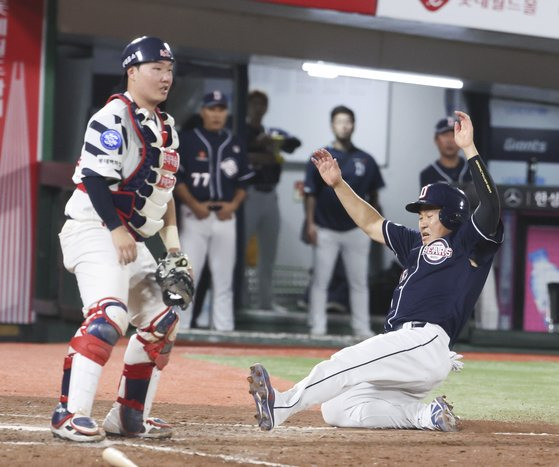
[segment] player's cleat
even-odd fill
[[[70,413],[67,409],[65,403],[59,403],[56,408],[52,416],[51,423],[51,430],[54,436],[62,439],[80,442],[98,442],[105,439],[105,433],[100,429],[95,421],[89,417],[83,415]]]
[[[436,397],[431,404],[431,420],[435,428],[433,429],[445,432],[455,432],[459,430],[459,418],[452,412],[453,406],[446,401],[445,396]]]
[[[250,367],[251,375],[246,379],[249,383],[249,393],[253,396],[256,406],[257,412],[255,416],[258,422],[258,426],[263,430],[268,431],[274,427],[274,411],[275,393],[270,381],[268,373],[262,365],[257,363]]]
[[[103,423],[103,428],[108,435],[157,439],[164,439],[172,437],[172,426],[163,420],[158,418],[149,418],[144,420],[142,430],[138,433],[133,434],[127,433],[122,427],[120,419],[120,407],[118,405],[111,408]]]

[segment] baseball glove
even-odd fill
[[[173,306],[177,305],[185,310],[192,300],[195,290],[192,271],[187,256],[180,252],[175,253],[168,253],[166,257],[160,260],[155,273],[156,280],[162,291],[164,303],[169,306]]]

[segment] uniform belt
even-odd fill
[[[401,323],[397,325],[394,327],[394,331],[402,329],[406,329],[421,328],[426,327],[424,326],[430,323],[418,321],[411,321],[409,322]]]

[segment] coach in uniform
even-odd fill
[[[55,436],[72,441],[101,441],[106,433],[147,438],[164,438],[172,436],[170,426],[160,419],[149,417],[161,371],[167,364],[177,331],[178,317],[169,304],[187,305],[191,297],[185,292],[178,302],[163,294],[155,279],[156,263],[143,241],[159,232],[168,254],[162,268],[157,268],[159,278],[166,280],[174,276],[174,282],[191,283],[186,257],[181,255],[172,192],[179,163],[177,135],[172,117],[158,110],[157,105],[166,100],[173,81],[173,54],[167,43],[157,38],[144,36],[131,42],[122,53],[122,66],[125,71],[126,93],[112,96],[106,105],[91,118],[86,129],[82,151],[73,176],[76,187],[65,208],[66,221],[60,235],[65,267],[76,275],[82,301],[85,320],[71,340],[65,360],[60,401],[52,416],[51,429]],[[126,333],[129,323],[137,328],[129,341],[124,357],[124,368],[118,391],[118,397],[100,429],[91,417],[92,406],[102,369],[118,339]],[[164,292],[181,292],[176,288]],[[174,274],[166,275],[172,269]]]
[[[323,181],[313,163],[308,161],[304,185],[305,201],[305,235],[308,242],[314,245],[309,310],[310,333],[314,335],[326,335],[327,325],[327,290],[339,253],[341,253],[349,288],[351,315],[351,327],[355,335],[366,337],[372,335],[370,323],[368,274],[370,239],[359,230],[340,202],[331,188]],[[355,192],[378,209],[378,190],[384,186],[383,178],[373,157],[354,146],[351,140],[355,124],[355,117],[352,110],[344,106],[338,106],[331,111],[331,126],[336,140],[328,149],[340,166],[344,179]]]
[[[181,153],[181,161],[176,191],[177,198],[181,201],[182,230],[180,236],[181,242],[186,245],[194,273],[196,284],[199,279],[207,256],[211,278],[211,328],[221,331],[230,331],[234,329],[233,294],[233,274],[236,256],[236,212],[245,198],[246,181],[252,176],[241,141],[225,127],[228,113],[228,99],[221,91],[216,90],[204,96],[200,113],[202,120],[202,126],[182,133],[180,137]],[[187,309],[182,325],[188,328],[192,313],[192,305]]]
[[[273,389],[267,372],[261,364],[252,365],[248,388],[256,401],[258,425],[266,431],[278,426],[291,415],[315,404],[321,404],[322,415],[327,424],[340,427],[417,429],[447,431],[458,430],[457,419],[443,395],[426,404],[421,401],[429,392],[444,381],[452,369],[460,370],[462,363],[458,355],[450,351],[471,313],[489,272],[495,254],[503,240],[503,226],[500,220],[499,197],[494,183],[473,142],[473,127],[468,115],[457,111],[458,122],[454,126],[455,142],[464,150],[480,202],[474,213],[470,217],[468,199],[462,191],[443,182],[428,185],[422,188],[418,200],[405,206],[407,210],[419,215],[418,230],[413,230],[384,219],[381,214],[357,195],[343,179],[337,162],[326,149],[317,150],[312,159],[325,182],[332,188],[355,223],[374,240],[389,246],[404,269],[394,293],[389,312],[385,321],[385,333],[341,350],[314,367],[309,375],[288,391],[280,392]]]

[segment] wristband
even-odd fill
[[[162,228],[159,232],[162,241],[167,251],[172,249],[176,249],[180,251],[180,242],[178,233],[178,229],[176,225],[169,225]]]

